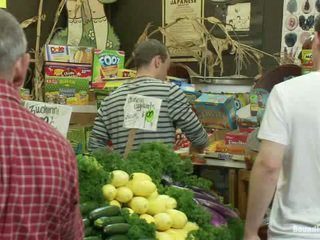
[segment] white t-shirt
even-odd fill
[[[277,85],[273,89],[268,100],[267,107],[258,137],[261,139],[267,140],[286,145],[286,149],[282,168],[279,179],[271,213],[269,228],[269,239],[275,240],[290,239],[308,240],[309,239],[320,239],[320,72],[314,72],[290,80]]]

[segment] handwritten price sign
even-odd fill
[[[31,112],[58,130],[62,135],[66,137],[68,132],[69,124],[72,112],[72,108],[70,106],[54,104],[32,101],[24,101],[23,105]]]
[[[142,96],[143,95],[128,94],[124,108],[124,127],[131,129],[139,129],[152,131],[156,131],[159,117],[162,100],[158,98]]]

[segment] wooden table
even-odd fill
[[[227,160],[221,160],[209,158],[207,158],[204,156],[206,160],[206,163],[202,164],[196,164],[194,165],[201,166],[209,166],[227,168],[228,170],[228,177],[229,199],[229,203],[234,207],[238,207],[238,178],[239,173],[238,172],[245,169],[246,167],[245,162],[241,161]]]
[[[72,113],[70,121],[70,125],[93,125],[97,112],[97,106],[95,105],[74,105],[76,106],[72,106]]]
[[[244,169],[240,169],[238,173],[238,208],[240,213],[240,217],[243,219],[245,219],[246,215],[248,198],[248,194],[250,177],[250,171]]]

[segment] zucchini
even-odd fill
[[[104,227],[104,233],[108,235],[120,234],[124,234],[127,233],[130,227],[130,225],[126,223],[114,223],[116,224],[111,224]]]
[[[103,228],[108,225],[118,223],[125,223],[125,221],[124,217],[120,216],[115,216],[111,217],[101,217],[95,220],[94,222],[94,226],[100,229],[101,228]]]
[[[84,229],[84,233],[85,237],[90,236],[94,236],[100,233],[98,232],[97,231],[97,230],[90,226],[89,227],[85,227]]]
[[[119,234],[117,235],[113,235],[109,237],[108,237],[104,240],[129,240],[128,236],[127,235],[123,235]]]
[[[102,240],[102,237],[100,236],[88,236],[90,237],[85,237],[84,240]]]
[[[116,206],[106,206],[94,210],[90,212],[89,217],[90,220],[93,221],[101,217],[108,217],[115,216],[120,214],[120,208]]]
[[[88,202],[82,203],[80,204],[80,208],[81,214],[83,218],[87,217],[89,213],[95,209],[99,208],[100,206],[97,202],[91,201],[92,202]]]

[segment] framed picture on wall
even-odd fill
[[[226,24],[226,27],[230,36],[235,40],[253,47],[260,49],[262,48],[263,19],[263,11],[265,0],[257,0],[253,1],[247,0],[232,0],[224,1],[210,0],[206,0],[205,15],[206,17],[210,16],[214,16]]]
[[[164,42],[169,50],[172,58],[177,61],[195,61],[195,59],[188,49],[188,44],[195,46],[200,45],[203,36],[201,31],[197,31],[198,27],[192,20],[196,19],[202,23],[202,20],[204,16],[204,0],[192,0],[188,1],[174,0],[162,0],[162,27],[166,28],[165,33],[163,37]]]

